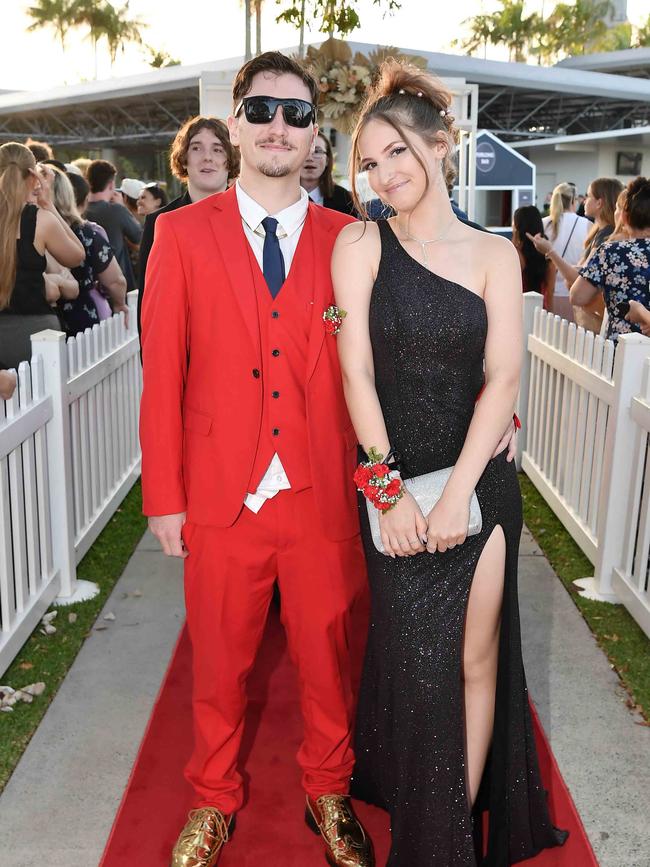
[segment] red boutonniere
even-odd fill
[[[346,311],[341,309],[335,305],[331,305],[323,312],[323,320],[325,324],[326,333],[335,336],[339,333],[344,319],[348,315]]]

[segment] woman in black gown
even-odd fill
[[[438,79],[388,60],[363,109],[353,140],[352,171],[367,171],[371,187],[396,213],[390,220],[345,227],[336,241],[332,269],[337,304],[348,313],[337,337],[347,401],[358,438],[364,449],[398,453],[403,479],[455,466],[443,495],[430,514],[424,516],[408,492],[380,520],[385,555],[377,552],[370,536],[364,502],[360,511],[372,593],[372,618],[358,712],[353,794],[389,809],[393,831],[389,867],[505,867],[562,842],[565,836],[552,827],[540,782],[521,655],[517,591],[517,556],[522,522],[521,501],[514,464],[494,450],[510,420],[517,395],[522,342],[520,266],[511,242],[461,224],[452,212],[446,189],[455,133],[449,113],[450,96]],[[475,488],[482,511],[483,531],[467,538],[470,495]],[[489,837],[481,841],[479,814],[489,808]]]

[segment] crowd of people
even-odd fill
[[[197,116],[189,119],[177,133],[170,151],[170,171],[186,189],[179,197],[169,200],[166,183],[125,177],[117,184],[117,168],[108,160],[80,157],[67,164],[59,161],[49,144],[29,139],[23,144],[12,141],[0,147],[0,240],[4,253],[0,279],[0,341],[1,399],[7,399],[12,393],[16,378],[8,371],[31,357],[30,335],[47,327],[72,336],[122,310],[128,316],[126,293],[138,287],[138,325],[144,289],[144,279],[157,216],[225,190],[239,174],[239,150],[231,144],[226,122],[212,117]],[[352,215],[352,197],[345,187],[333,181],[334,155],[328,138],[320,134],[304,166],[300,180],[314,202]],[[68,243],[62,250],[63,233]]]
[[[552,193],[548,215],[544,218],[535,206],[520,207],[513,216],[513,242],[517,248],[522,266],[523,290],[542,292],[546,309],[595,333],[609,337],[616,342],[620,334],[638,330],[647,335],[650,318],[650,180],[638,176],[625,187],[618,178],[599,177],[590,183],[582,205],[583,215],[577,213],[578,203],[575,186],[566,182],[557,185]]]
[[[199,116],[189,119],[178,132],[170,151],[170,171],[186,188],[184,193],[170,202],[165,183],[125,177],[117,186],[117,168],[107,160],[80,158],[65,164],[56,159],[50,146],[30,139],[24,144],[11,142],[0,147],[0,244],[4,253],[0,267],[0,371],[16,367],[30,356],[30,334],[48,327],[73,335],[122,310],[128,315],[126,292],[138,287],[138,327],[148,258],[157,216],[227,189],[239,176],[239,150],[231,144],[226,123],[216,118]],[[638,177],[626,187],[616,178],[600,177],[590,183],[586,196],[578,196],[573,183],[558,183],[542,213],[532,204],[515,210],[511,235],[521,263],[523,290],[542,292],[546,309],[589,330],[616,339],[621,332],[650,330],[650,249],[650,181]],[[349,189],[334,181],[334,154],[328,137],[320,132],[300,174],[301,185],[316,204],[358,217]],[[366,212],[371,219],[392,214],[380,200],[369,201]],[[464,220],[466,216],[451,201],[455,214]],[[10,393],[7,385],[0,396]]]

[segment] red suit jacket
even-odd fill
[[[243,507],[259,441],[262,417],[263,383],[257,302],[248,249],[234,188],[186,207],[160,216],[156,223],[154,244],[147,265],[147,289],[142,312],[142,345],[144,380],[140,417],[144,514],[162,515],[186,512],[191,523],[224,527],[232,525]],[[326,334],[322,314],[334,302],[330,271],[331,252],[338,233],[353,218],[309,203],[308,217],[312,227],[314,268],[301,279],[313,281],[313,305],[305,389],[310,464],[314,491],[326,535],[334,541],[352,538],[358,531],[357,501],[352,477],[356,461],[356,438],[344,400],[335,337]]]

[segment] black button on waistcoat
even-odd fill
[[[257,379],[260,378],[260,370],[256,368],[252,370],[252,373],[253,377]]]
[[[280,350],[278,349],[274,349],[272,350],[272,354],[274,357],[278,357],[280,354]]]

